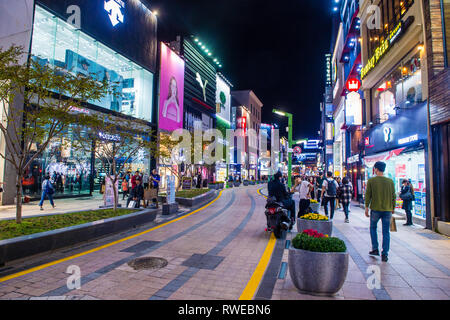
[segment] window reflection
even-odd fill
[[[42,65],[49,65],[63,72],[79,75],[92,77],[99,81],[107,80],[110,85],[110,93],[98,101],[88,101],[93,104],[103,108],[119,112],[138,118],[151,121],[153,100],[153,74],[144,69],[70,25],[36,5],[32,51],[33,59]]]

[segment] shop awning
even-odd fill
[[[400,148],[385,152],[374,155],[364,157],[364,160],[363,158],[364,164],[368,167],[373,167],[376,162],[379,161],[386,161],[390,159],[395,156],[398,156],[402,151],[406,149],[407,148],[403,147],[401,148]]]

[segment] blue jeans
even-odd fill
[[[39,205],[40,206],[42,206],[44,201],[46,197],[47,195],[49,199],[51,205],[54,206],[53,198],[52,194],[48,194],[47,192],[43,191],[42,194],[41,199]]]
[[[390,246],[390,225],[392,214],[391,212],[376,211],[372,210],[370,216],[370,231],[372,246],[372,250],[378,250],[378,246],[377,227],[378,222],[381,218],[382,224],[382,233],[383,237],[382,250],[382,255],[388,255],[389,250]]]
[[[336,198],[334,197],[330,197],[324,196],[323,201],[323,203],[325,214],[328,218],[328,203],[330,203],[330,220],[332,220],[334,216],[335,206]]]
[[[345,214],[346,219],[350,218],[349,217],[349,203],[346,204],[342,203],[344,212]]]

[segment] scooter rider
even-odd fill
[[[286,209],[290,212],[290,216],[291,222],[295,216],[295,203],[292,199],[285,186],[281,181],[282,175],[279,171],[274,175],[274,179],[270,182],[269,181],[268,187],[269,197],[275,197],[277,202],[281,202]]]

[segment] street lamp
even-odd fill
[[[292,146],[293,148],[292,139],[292,133],[293,119],[293,115],[290,113],[275,109],[273,109],[273,113],[283,116],[288,118],[288,185],[289,189],[291,188],[292,184],[291,180],[292,172]]]

